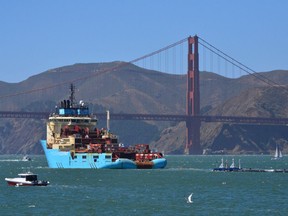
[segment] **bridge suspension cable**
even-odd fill
[[[21,92],[14,93],[0,96],[0,99],[2,99],[17,96],[29,94],[41,91],[45,91],[45,90],[65,85],[88,79],[92,77],[99,76],[116,70],[124,67],[130,64],[134,64],[144,59],[151,57],[174,47],[185,42],[186,42],[188,37],[187,37],[183,39],[164,47],[160,49],[132,60],[128,62],[122,62],[115,66],[110,68],[103,69],[99,71],[96,71],[89,75],[80,77],[78,78],[65,81],[51,85],[39,88],[37,88]]]
[[[240,69],[248,74],[269,85],[270,86],[274,86],[276,85],[281,87],[286,91],[288,91],[288,89],[282,86],[274,80],[270,79],[262,74],[259,73],[245,65],[235,59],[229,55],[220,50],[202,38],[198,37],[199,39],[199,44],[200,44],[207,49],[218,56],[219,57],[225,60],[230,63],[234,66]]]

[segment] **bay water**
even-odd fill
[[[230,164],[233,158],[237,166],[240,158],[242,168],[288,169],[288,155],[279,160],[271,160],[271,156],[258,155],[246,156],[166,156],[168,163],[166,169],[156,170],[106,170],[86,169],[49,169],[44,155],[31,156],[33,161],[22,161],[22,156],[16,155],[1,155],[0,160],[0,215],[124,215],[166,215],[278,215],[288,215],[288,205],[287,201],[288,195],[288,173],[212,172],[213,168],[218,167],[222,158]],[[18,187],[8,186],[4,177],[16,177],[18,173],[27,171],[37,173],[40,180],[48,180],[51,184],[46,187]],[[192,203],[188,203],[188,196],[193,193]]]

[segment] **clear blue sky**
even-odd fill
[[[223,51],[256,71],[268,71],[276,69],[288,69],[288,1],[284,0],[197,0],[104,0],[100,1],[95,0],[0,0],[0,80],[7,82],[19,82],[49,69],[76,63],[107,62],[118,60],[129,61],[161,48],[188,36],[196,34]]]

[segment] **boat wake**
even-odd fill
[[[19,162],[23,160],[21,159],[4,159],[0,160],[0,162]]]
[[[211,169],[207,169],[193,168],[182,168],[178,167],[180,168],[169,168],[162,170],[165,171],[192,171],[207,172],[211,172]]]

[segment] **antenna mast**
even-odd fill
[[[73,83],[71,83],[70,88],[70,98],[69,98],[71,103],[71,107],[74,107],[75,99],[75,85],[74,87]]]

